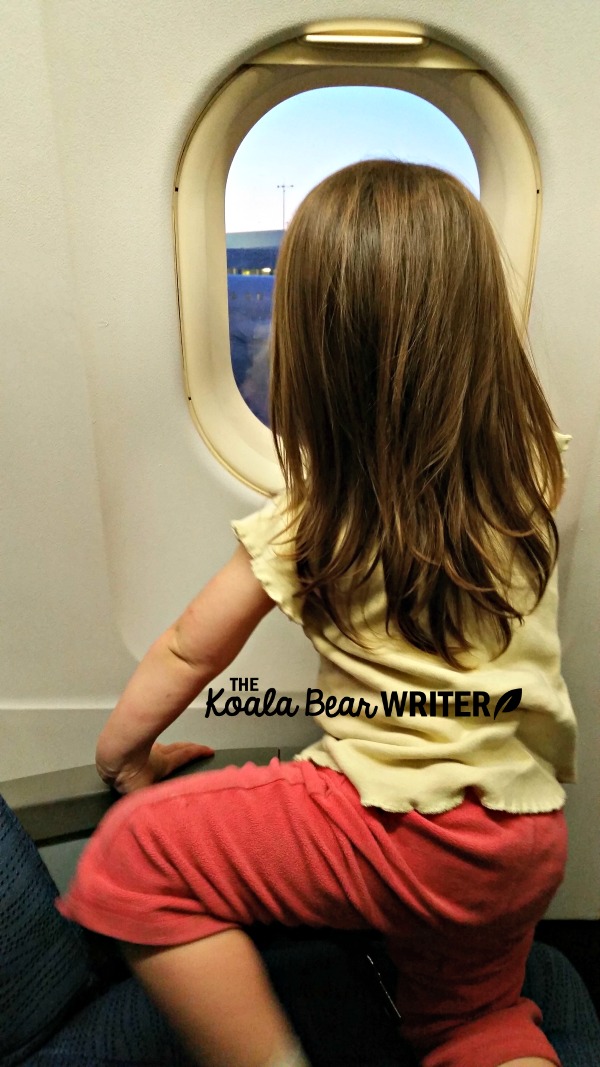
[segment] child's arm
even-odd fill
[[[171,746],[153,745],[156,739],[181,713],[210,681],[231,663],[261,619],[270,611],[274,603],[254,576],[246,549],[240,544],[231,559],[206,586],[175,623],[150,648],[134,673],[97,741],[96,765],[101,778],[122,792],[129,792],[150,784],[189,760],[213,753],[211,749],[191,744]]]

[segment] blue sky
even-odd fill
[[[286,184],[285,221],[287,225],[300,200],[324,177],[347,164],[366,158],[385,157],[430,164],[455,173],[479,198],[479,181],[474,159],[465,138],[442,111],[421,98],[401,90],[377,87],[335,87],[304,92],[276,106],[253,127],[240,146],[233,160],[226,187],[226,232],[282,228],[282,191],[277,185]]]

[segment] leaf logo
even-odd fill
[[[498,699],[494,712],[494,721],[500,712],[505,713],[514,711],[518,708],[522,695],[522,688],[509,690]]]

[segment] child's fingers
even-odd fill
[[[207,746],[189,742],[175,742],[167,745],[156,745],[152,747],[159,749],[161,760],[160,777],[166,776],[190,761],[214,755],[214,749]]]
[[[166,745],[155,743],[144,763],[133,763],[125,764],[117,770],[108,771],[97,763],[98,772],[104,781],[123,795],[142,789],[159,781],[190,761],[208,757],[214,754],[214,750],[208,746],[187,742],[177,742]]]

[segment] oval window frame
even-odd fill
[[[541,187],[539,163],[533,140],[518,108],[497,81],[471,58],[430,38],[422,27],[404,23],[341,22],[306,26],[302,35],[258,54],[225,83],[198,117],[186,141],[176,171],[173,206],[177,287],[186,397],[194,423],[210,451],[235,478],[264,495],[271,495],[283,486],[271,434],[247,406],[234,381],[229,345],[225,219],[225,186],[231,162],[242,140],[263,115],[286,99],[306,90],[345,85],[385,86],[411,92],[436,106],[457,126],[471,148],[479,173],[481,199],[498,237],[516,320],[524,330],[529,317],[541,220]],[[303,35],[329,32],[352,35],[373,33],[422,35],[425,41],[419,46],[308,43]]]

